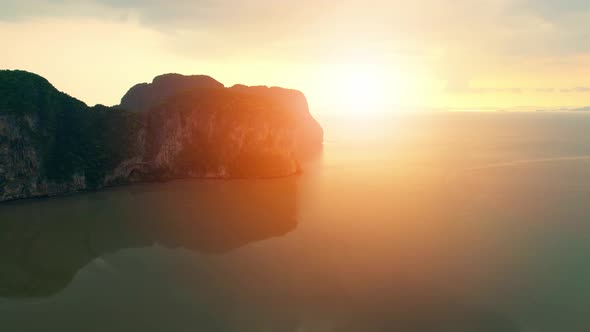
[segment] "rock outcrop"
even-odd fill
[[[188,177],[205,178],[265,178],[287,176],[298,172],[299,156],[322,145],[323,131],[309,112],[305,97],[300,91],[278,88],[236,86],[228,88],[208,76],[186,76],[171,74],[156,77],[152,83],[136,85],[123,98],[120,106],[111,108],[100,105],[92,107],[55,89],[48,81],[37,75],[22,71],[0,71],[0,201],[99,189],[107,186],[144,181],[158,181]]]
[[[305,96],[299,90],[286,89],[277,87],[236,85],[228,89],[224,89],[224,85],[209,76],[203,75],[186,76],[178,74],[164,74],[153,79],[152,83],[143,83],[135,85],[124,95],[119,106],[122,109],[133,112],[145,112],[161,105],[172,97],[193,91],[201,92],[201,98],[214,90],[225,90],[226,96],[236,95],[240,96],[247,95],[270,102],[285,112],[293,115],[292,123],[295,127],[297,142],[297,149],[300,154],[318,148],[323,140],[323,131],[320,125],[310,114]]]
[[[141,83],[134,86],[124,95],[121,101],[121,107],[126,110],[134,112],[139,112],[149,110],[150,108],[163,102],[170,97],[176,94],[196,89],[205,88],[217,89],[224,88],[223,84],[208,76],[204,75],[196,75],[186,76],[178,74],[164,74],[153,79],[152,83]]]

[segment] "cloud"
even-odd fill
[[[104,12],[96,10],[99,5],[92,1],[81,1],[77,2],[65,0],[0,0],[0,20],[13,22],[38,18],[72,17],[73,16],[104,17]]]
[[[581,86],[570,88],[550,88],[552,87],[534,88],[508,87],[476,87],[472,86],[469,80],[462,79],[455,77],[452,79],[448,80],[445,89],[446,93],[457,94],[484,94],[488,93],[497,94],[503,94],[508,93],[512,94],[533,93],[549,94],[557,92],[562,93],[590,93],[590,86]]]
[[[274,53],[284,55],[307,52],[329,54],[343,51],[332,47],[333,43],[348,42],[350,50],[360,48],[383,52],[401,52],[430,56],[441,53],[490,52],[505,56],[537,54],[574,53],[590,51],[590,2],[583,0],[558,1],[546,0],[502,0],[488,1],[456,0],[415,0],[409,3],[404,1],[366,0],[310,0],[288,1],[264,0],[82,0],[0,0],[0,19],[12,21],[43,17],[58,17],[79,16],[110,20],[136,19],[144,26],[167,32],[174,38],[178,36],[196,41],[194,47],[183,45],[182,51],[198,50],[204,35],[211,39],[219,38],[228,43],[248,45],[257,44],[272,48]]]
[[[126,18],[136,18],[144,25],[152,28],[171,31],[179,29],[207,29],[213,31],[231,28],[235,32],[246,31],[259,25],[272,26],[276,29],[281,30],[283,25],[289,26],[297,20],[306,17],[312,17],[317,11],[323,11],[327,8],[343,6],[340,2],[328,0],[303,0],[303,2],[279,2],[268,0],[171,0],[164,1],[156,0],[5,0],[0,0],[1,11],[0,19],[14,21],[35,18],[60,17],[90,17],[107,20]],[[308,7],[311,3],[315,4],[313,10]]]
[[[498,93],[502,93],[519,94],[523,93],[523,88],[484,88],[468,87],[461,89],[447,89],[446,91],[450,93],[463,94],[475,94]]]
[[[585,93],[590,92],[590,87],[577,87],[573,88],[564,88],[558,90],[562,93]]]
[[[574,66],[572,58],[590,53],[590,1],[582,0],[557,1],[549,0],[504,0],[484,1],[462,0],[416,0],[412,1],[364,0],[307,0],[291,1],[257,0],[0,0],[0,20],[16,22],[46,18],[89,18],[108,21],[132,21],[163,34],[163,49],[188,58],[245,59],[276,59],[287,62],[317,63],[354,62],[363,61],[371,63],[400,63],[399,59],[411,58],[417,67],[423,66],[447,84],[447,91],[478,93],[522,93],[519,87],[475,89],[464,83],[505,70],[516,71],[540,58],[547,61],[536,65],[545,68],[558,66],[559,61],[566,69]]]
[[[519,3],[523,7],[540,15],[552,20],[573,13],[590,12],[590,3],[586,0],[567,0],[563,1],[547,0],[526,0]]]

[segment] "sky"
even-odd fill
[[[161,73],[208,74],[228,86],[236,84],[283,86],[303,90],[313,108],[344,104],[354,107],[367,104],[418,107],[479,109],[527,106],[548,108],[590,106],[590,0],[414,0],[410,1],[356,0],[309,0],[287,1],[265,0],[144,0],[0,0],[0,39],[3,45],[0,55],[0,68],[28,70],[44,76],[59,89],[90,104],[118,104],[123,94],[134,84],[149,81]]]

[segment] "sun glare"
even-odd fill
[[[368,71],[356,71],[349,74],[347,78],[342,83],[343,101],[352,105],[361,105],[374,104],[382,101],[383,97],[379,91],[381,88],[383,83],[378,76],[376,72]]]
[[[325,74],[326,81],[323,85],[325,93],[324,97],[326,102],[343,107],[354,113],[358,113],[362,110],[368,111],[384,104],[388,103],[386,91],[391,88],[388,83],[389,79],[382,69],[375,65],[366,65],[354,64],[352,65],[340,65],[332,69]]]

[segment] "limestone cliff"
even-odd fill
[[[159,106],[173,97],[192,91],[206,91],[225,90],[225,97],[250,95],[253,99],[264,100],[268,103],[272,103],[275,109],[291,114],[290,125],[294,126],[297,143],[296,150],[300,153],[317,148],[323,140],[323,133],[322,129],[315,119],[310,114],[306,98],[300,91],[276,87],[236,85],[227,89],[220,83],[207,75],[198,75],[186,76],[178,74],[167,74],[158,76],[150,83],[143,83],[135,85],[124,95],[119,108],[134,112],[145,112]],[[200,99],[207,99],[207,93],[199,95]]]
[[[311,116],[304,95],[298,91],[276,88],[236,86],[228,89],[208,76],[186,76],[171,74],[158,77],[150,84],[135,85],[123,98],[121,105],[115,109],[102,106],[89,107],[82,102],[58,91],[42,77],[22,71],[0,71],[0,201],[43,196],[97,189],[107,186],[143,181],[156,181],[190,177],[237,178],[262,178],[292,175],[298,171],[298,156],[303,152],[321,146],[323,134],[321,128]]]

